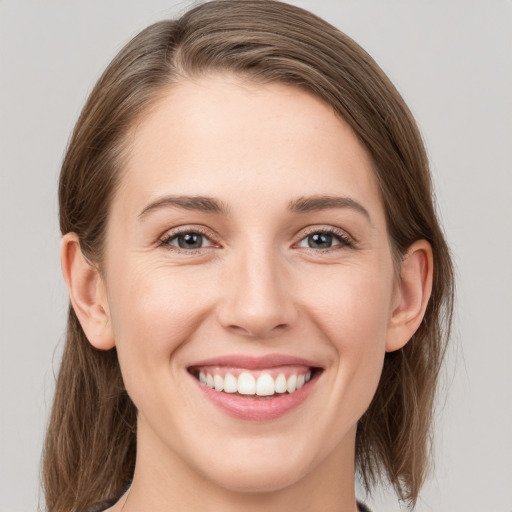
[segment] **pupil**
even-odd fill
[[[327,248],[331,247],[332,243],[332,235],[324,233],[317,233],[310,236],[308,242],[309,247],[314,248]]]
[[[202,245],[202,235],[195,233],[190,233],[183,235],[178,238],[178,244],[180,248],[191,249],[200,248]]]

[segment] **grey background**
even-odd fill
[[[435,476],[428,482],[417,507],[417,512],[512,512],[512,180],[512,1],[319,0],[294,2],[317,13],[342,29],[367,49],[397,85],[418,120],[431,157],[441,217],[457,264],[458,296],[455,328],[447,366],[437,428]],[[70,132],[87,94],[106,64],[130,37],[151,22],[186,8],[191,2],[109,0],[43,1],[3,0],[0,7],[0,512],[26,512],[38,509],[40,452],[62,345],[67,299],[60,273],[56,193],[59,166]],[[400,511],[394,495],[383,490],[368,501],[376,512]]]

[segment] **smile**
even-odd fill
[[[277,356],[258,358],[242,358],[237,356],[206,361],[188,367],[189,374],[194,377],[203,395],[212,403],[226,413],[239,419],[252,420],[272,420],[284,415],[305,401],[322,371],[320,367],[300,359]]]
[[[239,369],[216,368],[199,370],[197,377],[201,383],[218,392],[221,392],[246,396],[271,397],[278,394],[293,393],[304,386],[311,378],[312,374],[312,370],[308,368],[302,368],[289,367],[285,368],[271,369],[256,372]]]

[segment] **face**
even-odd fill
[[[350,129],[326,104],[306,92],[283,84],[255,85],[220,76],[174,85],[132,132],[130,155],[110,211],[104,262],[105,287],[111,326],[126,387],[138,410],[138,464],[150,463],[164,471],[179,469],[227,490],[275,490],[344,469],[352,473],[356,424],[372,399],[380,376],[395,299],[394,272],[383,210],[368,154]]]

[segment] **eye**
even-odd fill
[[[215,245],[206,234],[196,230],[184,230],[184,231],[168,233],[161,241],[161,245],[175,247],[181,250],[187,251],[191,251],[213,246]]]
[[[346,234],[340,230],[330,229],[323,229],[321,230],[317,230],[310,233],[306,236],[298,243],[298,247],[303,247],[312,249],[327,250],[339,246],[339,248],[348,247],[352,247],[352,243]]]

